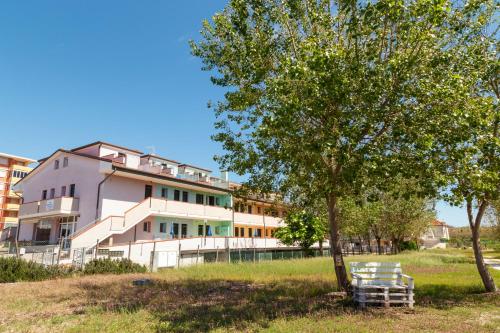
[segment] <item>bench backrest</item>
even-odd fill
[[[354,274],[361,276],[363,284],[378,285],[398,285],[402,283],[401,276],[402,273],[401,264],[397,262],[352,262],[350,265],[350,269],[351,275]],[[358,284],[357,278],[353,276],[353,284]]]

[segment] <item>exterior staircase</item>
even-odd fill
[[[109,216],[99,221],[92,223],[81,229],[71,236],[71,249],[82,248],[90,248],[114,234],[122,234],[124,233],[152,214],[156,213],[167,212],[167,200],[163,199],[155,198],[150,197],[128,210],[121,216]]]

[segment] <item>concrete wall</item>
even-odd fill
[[[138,180],[115,176],[111,176],[101,185],[101,204],[100,215],[101,219],[104,219],[110,215],[123,216],[124,212],[136,205],[144,200],[146,182]]]

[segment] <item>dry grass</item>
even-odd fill
[[[266,262],[259,264],[215,264],[145,275],[97,276],[29,283],[21,283],[1,285],[0,320],[0,332],[168,332],[245,331],[293,332],[391,332],[395,331],[476,332],[500,332],[500,294],[483,294],[474,266],[463,252],[444,251],[372,258],[355,256],[354,260],[373,260],[381,259],[402,262],[406,271],[415,276],[417,285],[415,311],[404,308],[357,310],[349,301],[336,299],[328,295],[336,287],[330,258],[287,261]],[[133,287],[130,282],[140,277],[153,278],[154,284],[144,287]],[[498,281],[500,274],[494,273]]]

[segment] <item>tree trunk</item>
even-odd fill
[[[382,252],[381,242],[381,238],[380,237],[376,237],[377,246],[378,254],[380,255]]]
[[[475,259],[477,268],[480,275],[483,283],[487,292],[497,292],[497,288],[493,279],[484,262],[480,242],[480,226],[482,218],[487,207],[486,201],[482,201],[480,205],[475,219],[474,220],[472,209],[472,201],[468,199],[467,204],[467,213],[469,221],[469,225],[472,233],[472,241]]]
[[[337,197],[333,194],[329,194],[327,197],[328,212],[330,229],[330,237],[331,249],[333,257],[334,262],[334,266],[339,289],[343,291],[350,291],[350,285],[345,266],[342,253],[342,249],[340,239],[340,229],[338,217]]]

